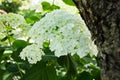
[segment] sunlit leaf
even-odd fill
[[[44,1],[40,4],[42,4],[42,7],[44,11],[52,11],[56,9],[60,9],[61,8],[57,5],[52,4],[54,5],[52,5],[48,2]]]

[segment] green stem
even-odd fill
[[[52,5],[54,5],[55,0],[53,0]]]
[[[21,76],[22,77],[23,77],[21,69],[18,63],[16,62],[19,72]]]
[[[10,46],[10,49],[13,51],[14,50],[12,46],[12,44],[10,38],[11,36],[9,34],[9,30],[7,28],[6,32],[8,37],[8,42]],[[23,77],[21,69],[18,63],[16,62],[19,72],[21,76],[22,77]]]
[[[10,38],[9,31],[6,27],[7,30],[6,31],[8,39],[8,42],[10,46],[11,48],[12,46]],[[7,25],[7,27],[8,27],[8,26]]]

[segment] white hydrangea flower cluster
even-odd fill
[[[24,17],[18,14],[10,13],[6,14],[3,14],[5,15],[0,14],[0,22],[3,22],[4,25],[7,26],[9,25],[10,26],[14,28],[15,28],[21,24],[25,22],[25,21]]]
[[[26,33],[23,34],[24,31],[25,33],[25,29],[23,28],[28,28],[29,26],[26,22],[23,16],[19,15],[20,14],[9,13],[7,14],[3,14],[5,15],[0,14],[0,34],[3,35],[5,35],[2,37],[6,36],[8,32],[8,31],[10,27],[12,29],[11,33],[13,33],[15,37],[18,36],[16,37],[21,36],[22,36]],[[9,26],[9,28],[7,27]],[[27,29],[27,31],[28,31],[28,30]]]
[[[30,45],[24,48],[20,54],[21,59],[25,60],[27,58],[30,63],[33,64],[38,63],[36,62],[41,60],[41,56],[45,54],[44,53],[41,48],[40,50],[40,47],[38,46],[39,45],[34,44]]]
[[[54,51],[56,56],[58,56],[65,55],[69,53],[73,54],[77,53],[80,57],[84,57],[86,54],[91,53],[96,54],[96,52],[94,53],[92,49],[94,46],[90,38],[91,37],[90,33],[86,27],[85,23],[84,22],[80,17],[79,15],[70,14],[69,12],[62,10],[56,10],[50,13],[47,13],[46,16],[39,21],[35,23],[29,32],[29,38],[30,36],[33,41],[34,39],[34,43],[36,43],[41,48],[43,48],[43,46],[42,46],[45,41],[49,41],[50,43],[50,45],[49,46],[51,51]],[[97,51],[95,47],[94,50],[95,51]]]

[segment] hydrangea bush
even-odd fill
[[[73,55],[73,54],[77,54],[81,57],[83,57],[87,55],[88,53],[95,54],[97,53],[96,47],[95,46],[91,40],[90,37],[91,37],[90,33],[86,27],[85,23],[84,22],[80,17],[79,15],[72,14],[66,11],[62,10],[56,10],[50,13],[47,13],[44,18],[43,17],[40,21],[36,22],[30,30],[28,34],[28,36],[34,41],[32,42],[38,46],[39,46],[40,51],[36,48],[38,47],[28,46],[21,52],[20,56],[22,59],[26,59],[24,58],[27,57],[29,62],[31,63],[35,63],[41,59],[42,58],[38,59],[38,55],[41,56],[42,56],[43,52],[42,50],[44,41],[49,43],[49,47],[51,51],[54,51],[55,55],[59,57],[59,56],[63,55],[67,55],[69,53]],[[34,53],[33,51],[30,51],[34,49]],[[30,52],[29,53],[29,54],[26,53]],[[31,57],[31,61],[30,59]]]
[[[53,80],[81,80],[79,79],[88,80],[100,80],[100,69],[97,64],[96,56],[93,55],[97,53],[96,48],[90,38],[91,37],[90,33],[86,27],[86,26],[80,16],[76,14],[72,14],[69,12],[61,10],[57,10],[45,13],[47,11],[43,12],[36,12],[28,10],[26,11],[28,12],[21,11],[23,12],[22,16],[18,14],[10,13],[2,15],[0,15],[0,80]],[[52,7],[49,6],[51,5],[45,3],[44,8],[48,8],[46,10]],[[67,0],[67,3],[71,1]],[[15,0],[18,1],[20,0]]]

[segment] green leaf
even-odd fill
[[[5,71],[1,69],[0,70],[0,80],[3,80],[3,75]]]
[[[12,72],[18,72],[18,68],[17,64],[7,63],[6,66],[7,71]]]
[[[3,54],[1,58],[1,60],[6,60],[10,58],[11,54],[12,53],[6,53],[8,54]]]
[[[22,50],[23,49],[18,49],[17,51],[13,51],[12,55],[10,56],[16,61],[18,62],[25,61],[23,60],[19,57],[20,53]]]
[[[69,54],[67,56],[63,55],[65,56],[60,56],[57,61],[58,61],[59,65],[66,68],[67,70],[67,74],[65,74],[69,77],[71,77],[77,74],[77,71],[76,66],[77,68],[76,63],[73,57]]]
[[[95,57],[94,56],[90,56],[90,54],[89,54],[84,57],[83,58],[87,63],[91,63],[96,64],[97,63]]]
[[[54,51],[51,51],[49,47],[49,42],[44,42],[43,45],[43,49],[44,53],[48,56],[54,56]]]
[[[33,25],[33,24],[41,19],[43,14],[40,13],[42,12],[35,12],[35,10],[31,10],[27,9],[28,10],[23,10],[18,13],[22,15],[25,17],[27,23]]]
[[[76,75],[77,73],[76,63],[73,57],[69,54],[67,56],[67,76],[70,77]]]
[[[26,18],[26,22],[32,24],[34,24],[34,21],[32,19],[28,18]]]
[[[15,40],[12,45],[13,48],[17,49],[26,47],[28,44],[29,43],[23,40]]]
[[[8,36],[6,36],[0,40],[2,42],[6,41],[8,38]]]
[[[65,55],[61,56],[57,59],[58,64],[63,67],[66,67],[67,65],[67,56]]]
[[[41,3],[42,5],[43,10],[49,10],[50,6],[51,7],[50,3],[49,3],[45,1],[44,1]]]
[[[20,56],[19,58],[20,53],[24,47],[25,48],[28,44],[29,46],[29,43],[23,40],[17,40],[13,42],[12,46],[14,50],[11,56],[15,61],[24,61],[22,60],[21,60]]]
[[[61,0],[68,5],[73,6],[75,6],[74,2],[71,0]]]
[[[13,77],[16,76],[12,73],[7,73],[6,75],[5,73],[4,80],[13,80]]]
[[[32,66],[27,62],[21,62],[17,65],[19,65],[21,69],[26,70],[27,70]]]
[[[31,14],[30,16],[26,18],[26,22],[32,24],[33,24],[41,19],[42,15],[39,13],[33,13],[35,14]]]
[[[26,17],[24,18],[28,18],[35,14],[35,10],[23,10],[22,12],[22,16],[23,15]]]
[[[57,57],[53,55],[44,55],[42,58],[42,60],[47,61],[57,61]]]
[[[2,56],[4,51],[5,51],[5,48],[1,47],[0,48],[0,60]]]
[[[60,9],[60,7],[56,5],[52,4],[54,5],[52,5],[49,3],[45,1],[41,3],[42,5],[43,10],[46,11],[52,11],[56,9]]]
[[[89,72],[83,71],[83,72],[79,74],[76,80],[93,80],[92,77],[92,76]]]
[[[101,80],[100,73],[100,69],[97,67],[93,65],[91,65],[90,68],[92,69],[91,73],[92,77],[96,80]]]
[[[80,67],[82,70],[84,67],[84,65],[85,61],[80,58],[78,54],[74,54],[73,57],[76,63],[77,63],[77,67]]]
[[[56,5],[51,5],[51,9],[53,9],[51,10],[60,9],[60,7]]]
[[[50,65],[46,65],[48,64],[42,61],[41,61],[31,67],[26,73],[21,80],[59,80],[57,78],[56,71],[54,67],[55,66]]]

